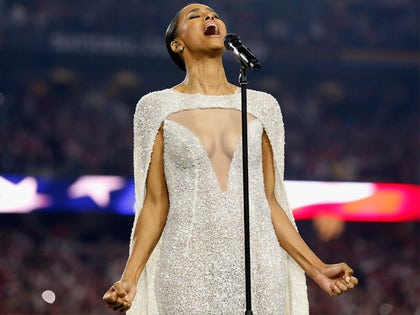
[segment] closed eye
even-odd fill
[[[188,19],[192,19],[199,18],[201,17],[201,13],[202,11],[198,8],[194,8],[196,9],[193,9],[187,13]],[[216,19],[220,19],[220,17],[213,9],[209,8],[206,8],[210,11],[209,12],[213,13],[213,17]],[[199,12],[200,14],[198,14]]]

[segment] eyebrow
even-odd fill
[[[201,10],[201,8],[195,8],[191,10],[186,13],[186,15],[191,14],[189,13],[197,12]],[[217,12],[213,9],[208,7],[206,7],[207,10],[211,12],[215,13]]]

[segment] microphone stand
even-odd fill
[[[248,134],[247,111],[247,84],[248,84],[246,71],[247,67],[244,63],[241,62],[241,66],[239,78],[239,83],[241,87],[241,106],[242,128],[243,173],[243,188],[244,210],[244,234],[245,256],[245,276],[246,298],[246,308],[245,315],[252,315],[251,290],[251,271],[250,238],[249,215],[249,187],[248,164]]]
[[[244,234],[245,256],[245,277],[246,299],[246,308],[245,315],[252,315],[251,290],[251,269],[250,236],[249,211],[249,193],[248,158],[248,135],[247,112],[247,77],[246,70],[248,66],[257,72],[260,68],[260,64],[250,50],[243,45],[237,35],[232,33],[226,35],[224,39],[224,44],[226,49],[232,50],[235,57],[241,64],[239,83],[241,87],[241,101],[242,105],[241,109],[242,125],[242,140],[243,162],[243,190],[244,212]]]

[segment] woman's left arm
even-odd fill
[[[309,248],[277,201],[275,195],[275,172],[272,148],[266,133],[263,133],[262,150],[263,166],[265,190],[266,196],[269,203],[274,229],[281,247],[297,262],[306,273],[310,277],[326,292],[332,296],[338,295],[350,289],[353,289],[358,282],[357,278],[353,276],[353,271],[346,263],[330,264],[326,264]]]

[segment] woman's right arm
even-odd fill
[[[151,160],[146,181],[146,193],[143,207],[136,224],[133,236],[131,252],[120,280],[113,285],[105,294],[103,298],[108,307],[116,311],[124,312],[129,309],[136,293],[136,286],[142,272],[164,229],[168,213],[169,205],[168,193],[164,174],[163,155],[163,131],[160,127],[156,137],[152,153]]]

